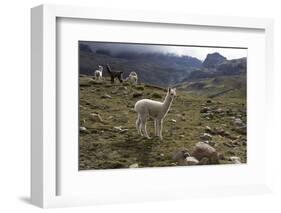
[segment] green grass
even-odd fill
[[[80,133],[80,138],[79,145],[80,149],[79,167],[81,170],[90,169],[101,169],[126,168],[135,163],[142,167],[176,166],[171,156],[180,148],[185,147],[192,152],[196,143],[200,141],[200,136],[204,133],[206,125],[212,128],[220,127],[229,132],[232,137],[239,137],[239,134],[233,130],[232,116],[224,115],[225,116],[216,115],[210,120],[203,117],[200,111],[203,105],[224,110],[231,109],[235,116],[241,116],[241,119],[246,122],[246,100],[238,94],[220,96],[212,99],[211,103],[205,103],[209,99],[206,95],[184,91],[177,91],[177,96],[174,101],[171,108],[164,121],[163,134],[163,141],[160,141],[156,136],[149,140],[138,135],[135,127],[136,113],[133,109],[136,102],[141,99],[146,98],[154,99],[159,101],[164,99],[166,93],[163,89],[151,86],[147,86],[143,84],[135,86],[124,84],[116,83],[112,85],[108,79],[102,82],[96,82],[85,76],[80,76],[80,126],[86,127],[90,133]],[[226,158],[232,156],[239,156],[244,164],[246,161],[246,146],[241,144],[234,147],[229,147],[225,145],[231,143],[233,139],[216,135],[212,138],[216,143],[215,148]],[[90,119],[90,113],[97,113],[101,115],[104,123],[95,122]],[[153,121],[149,119],[147,128],[150,136],[154,136],[154,130]],[[142,93],[140,97],[133,98],[133,93]],[[225,164],[232,163],[227,160],[221,160],[220,163]],[[106,94],[110,95],[113,98],[100,98]],[[124,131],[117,130],[113,127],[121,127]],[[243,139],[247,136],[240,135]],[[177,122],[171,122],[172,118]]]

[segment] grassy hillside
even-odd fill
[[[131,86],[125,83],[121,84],[120,83],[110,84],[109,78],[102,82],[98,82],[94,80],[89,76],[80,75],[80,139],[79,144],[80,156],[79,167],[81,170],[92,169],[128,168],[133,165],[140,167],[175,166],[176,164],[172,158],[173,154],[179,149],[184,147],[192,152],[196,143],[200,141],[205,141],[209,143],[221,153],[220,164],[228,164],[232,162],[228,159],[232,156],[237,156],[241,158],[242,163],[246,163],[246,134],[238,128],[234,122],[235,119],[240,119],[246,124],[246,97],[234,92],[232,96],[228,93],[217,96],[211,99],[204,93],[194,93],[192,89],[184,85],[180,86],[171,108],[164,121],[163,136],[163,141],[160,141],[156,136],[149,140],[138,135],[135,127],[136,113],[133,109],[135,102],[143,98],[147,98],[162,101],[166,94],[166,89],[143,84],[135,86]],[[151,137],[154,133],[153,121],[148,121],[148,132]],[[202,138],[203,133],[212,131],[212,138],[207,141]],[[209,81],[205,85],[212,85]]]
[[[241,75],[225,76],[219,76],[210,78],[196,79],[188,80],[182,83],[175,85],[178,89],[189,92],[195,93],[199,95],[205,95],[211,97],[219,95],[222,93],[224,98],[237,98],[246,99],[246,74],[239,74]]]

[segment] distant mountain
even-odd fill
[[[208,54],[202,65],[203,65],[204,68],[214,68],[219,64],[220,64],[226,60],[228,60],[225,57],[216,52],[217,53],[214,53]]]
[[[98,68],[98,64],[104,66],[103,76],[109,75],[105,69],[105,65],[109,63],[113,70],[122,70],[124,73],[123,77],[125,78],[133,71],[137,72],[140,82],[143,82],[165,87],[175,85],[180,88],[192,91],[199,91],[212,92],[213,88],[217,90],[241,86],[245,89],[246,81],[247,58],[243,58],[230,60],[218,53],[214,53],[208,54],[203,62],[196,58],[188,56],[181,56],[170,54],[153,53],[151,52],[143,53],[126,51],[110,52],[110,50],[105,48],[100,48],[93,51],[88,45],[80,43],[79,48],[79,70],[80,74],[93,75],[95,70]]]
[[[207,56],[206,60],[203,63],[208,59],[208,64],[209,68],[204,67],[197,69],[193,71],[180,83],[175,86],[179,89],[184,90],[191,92],[194,92],[198,94],[209,95],[207,96],[213,97],[219,95],[227,95],[230,97],[246,97],[246,90],[247,80],[246,76],[247,68],[247,58],[243,58],[230,60],[224,59],[216,54],[214,55],[219,57],[215,59],[212,55],[211,58]],[[217,60],[220,58],[221,61]]]
[[[241,59],[226,60],[221,63],[217,65],[216,70],[217,68],[217,73],[221,75],[237,75],[241,74],[246,73],[247,67],[247,59],[245,58],[239,58]]]
[[[92,51],[88,45],[80,43],[79,46],[79,64],[80,74],[84,74],[93,75],[93,71],[97,69],[98,65],[103,65],[105,69],[105,64],[110,64],[113,70],[122,70],[124,73],[124,77],[128,76],[130,72],[134,71],[138,74],[140,81],[158,85],[163,86],[172,85],[182,81],[188,74],[194,70],[202,67],[202,61],[196,58],[188,56],[180,56],[171,54],[151,53],[141,53],[124,51],[120,51],[117,53],[112,53],[107,49],[97,49],[96,51]],[[105,77],[108,73],[104,70]]]
[[[247,67],[247,60],[246,58],[242,58],[240,59],[226,60],[226,59],[220,62],[213,63],[212,67],[210,68],[203,67],[203,68],[193,70],[183,81],[195,79],[206,78],[211,78],[221,76],[228,76],[237,75],[241,74],[246,73]],[[202,63],[204,64],[206,60]]]

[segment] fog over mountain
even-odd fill
[[[240,58],[247,57],[247,49],[243,48],[228,48],[220,47],[222,48],[209,47],[187,46],[165,45],[143,44],[121,43],[99,42],[84,41],[80,41],[80,44],[86,44],[95,52],[98,50],[108,50],[113,55],[119,54],[121,52],[144,53],[155,53],[168,54],[172,54],[180,56],[189,56],[194,57],[202,61],[204,61],[207,55],[207,54],[211,53],[218,52],[222,55],[228,59],[236,59]]]
[[[123,77],[126,78],[130,72],[137,72],[139,79],[139,81],[161,86],[170,86],[188,81],[193,81],[196,79],[202,79],[215,78],[221,76],[245,75],[246,71],[247,57],[247,51],[238,49],[212,48],[173,46],[149,45],[128,44],[93,42],[83,42],[79,42],[79,70],[80,74],[92,75],[99,65],[106,67],[106,64],[109,64],[113,70],[121,70],[124,72]],[[204,60],[199,59],[192,54],[187,54],[187,49],[200,52],[200,54],[204,53]],[[227,58],[227,56],[221,53],[226,53],[226,51],[232,52],[237,57],[231,58]],[[103,75],[105,76],[109,75],[105,68]],[[214,52],[208,52],[211,50],[219,50]]]

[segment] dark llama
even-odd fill
[[[109,65],[108,63],[106,66],[107,70],[110,75],[111,79],[111,83],[114,83],[114,79],[117,78],[118,78],[119,82],[122,83],[123,81],[122,77],[123,73],[122,71],[112,71],[110,66]]]

